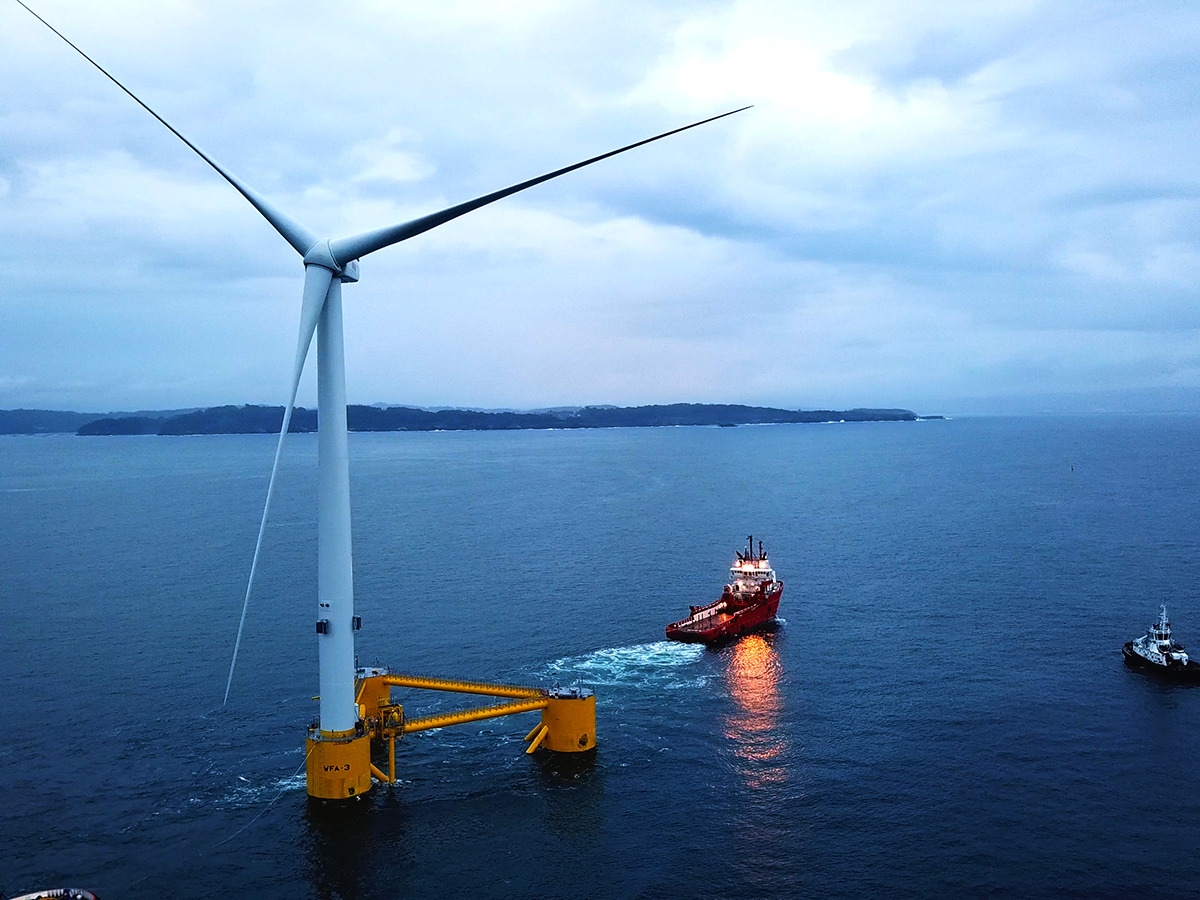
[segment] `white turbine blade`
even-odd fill
[[[410,238],[491,203],[570,172],[630,150],[745,110],[748,106],[699,121],[620,148],[438,212],[412,221],[353,236],[330,241],[330,248],[337,262],[344,264],[390,245]]]
[[[308,266],[305,270],[305,275],[300,326],[291,389],[284,415],[268,486],[267,494],[255,548],[229,672],[223,706],[227,703],[243,630],[275,487],[278,467],[285,438],[288,432],[303,369],[307,355],[318,320],[331,284],[333,273],[328,269],[318,266]]]
[[[192,150],[246,198],[296,251],[303,257],[317,240],[317,236],[270,204],[258,194],[244,184],[183,135],[100,65],[22,1],[16,0],[23,7],[150,114]]]

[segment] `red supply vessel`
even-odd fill
[[[666,638],[677,641],[710,644],[744,634],[774,620],[781,599],[784,583],[776,579],[760,540],[757,555],[754,551],[753,535],[748,538],[748,550],[744,553],[737,553],[737,559],[730,571],[731,581],[726,584],[719,600],[704,606],[690,606],[691,614],[686,618],[666,626]]]

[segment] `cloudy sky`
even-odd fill
[[[416,217],[653,134],[751,102],[755,108],[543,185],[363,260],[361,282],[344,290],[350,402],[519,408],[589,403],[732,402],[798,407],[897,406],[948,414],[1099,409],[1200,409],[1200,8],[1193,3],[981,2],[622,2],[231,2],[34,0],[34,7],[198,145],[313,231],[337,237]],[[0,406],[104,411],[284,401],[294,348],[302,273],[298,257],[249,205],[196,156],[12,0],[0,3]],[[315,402],[310,372],[300,402]]]

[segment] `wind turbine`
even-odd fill
[[[225,694],[227,700],[274,489],[281,454],[295,404],[299,383],[315,331],[317,338],[318,394],[318,638],[320,699],[319,728],[309,734],[307,763],[309,795],[326,799],[343,799],[360,795],[370,788],[369,738],[364,733],[355,698],[355,660],[354,633],[359,623],[354,614],[346,400],[341,285],[359,281],[359,260],[369,254],[418,235],[489,204],[591,164],[747,109],[742,107],[628,145],[416,219],[348,237],[324,239],[283,213],[204,152],[65,36],[20,0],[15,0],[183,142],[240,193],[302,257],[304,275],[299,330],[290,389],[274,459]]]

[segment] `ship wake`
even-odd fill
[[[629,646],[600,649],[585,654],[561,658],[550,663],[544,669],[544,678],[564,685],[578,683],[589,687],[644,686],[651,685],[659,689],[678,689],[695,687],[708,681],[712,675],[697,675],[691,666],[704,654],[704,648],[697,645],[686,645],[664,640],[656,642]]]

